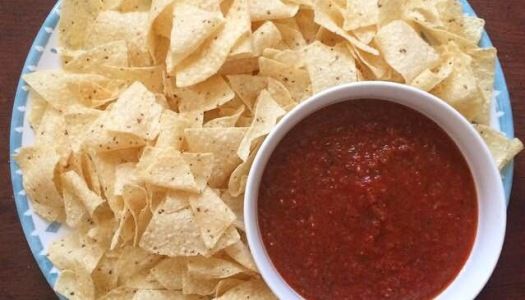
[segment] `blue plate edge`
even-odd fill
[[[41,59],[42,53],[34,49],[38,46],[47,45],[52,32],[45,31],[47,27],[54,30],[59,20],[58,9],[60,2],[58,1],[54,6],[38,32],[32,44],[20,75],[12,111],[10,130],[9,160],[12,186],[18,216],[26,239],[29,245],[31,252],[47,282],[53,287],[57,279],[57,274],[51,274],[51,270],[54,266],[46,255],[42,255],[43,246],[38,236],[33,236],[32,233],[35,229],[33,217],[23,215],[29,208],[28,201],[25,195],[19,194],[23,190],[22,175],[16,173],[19,169],[13,156],[20,147],[22,142],[21,133],[17,132],[15,128],[23,126],[24,118],[24,112],[19,110],[19,107],[26,107],[28,92],[23,89],[25,83],[21,77],[29,71],[29,66],[36,66]]]

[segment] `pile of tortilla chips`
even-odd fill
[[[364,80],[385,80],[405,83],[433,93],[454,107],[478,127],[502,169],[521,149],[523,144],[515,138],[511,140],[488,127],[493,88],[496,50],[477,47],[485,23],[481,19],[464,16],[457,0],[123,0],[63,0],[59,33],[63,69],[37,72],[23,76],[33,93],[29,120],[37,138],[33,146],[22,149],[16,158],[24,174],[24,185],[35,211],[47,220],[63,222],[72,229],[72,233],[49,248],[49,258],[61,272],[55,289],[71,299],[274,299],[259,275],[246,245],[242,212],[244,191],[248,172],[260,143],[286,112],[313,94],[334,85]]]

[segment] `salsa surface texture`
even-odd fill
[[[276,148],[267,165],[260,186],[258,202],[258,220],[266,249],[275,267],[290,286],[306,299],[429,299],[438,294],[453,280],[464,264],[471,250],[476,235],[478,210],[475,186],[466,161],[453,141],[437,124],[416,111],[394,103],[378,100],[352,100],[329,106],[308,117],[291,130]]]

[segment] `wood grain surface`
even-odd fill
[[[55,2],[54,0],[0,0],[0,299],[57,299],[45,280],[31,254],[16,213],[9,172],[9,131],[12,107],[16,87],[23,64],[36,33]],[[522,0],[469,0],[479,16],[485,19],[487,23],[486,28],[499,52],[499,56],[506,76],[511,96],[514,115],[516,135],[525,141],[525,6]],[[478,299],[525,299],[525,153],[516,159],[513,189],[508,214],[507,234],[502,255],[494,273]]]

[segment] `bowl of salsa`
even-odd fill
[[[284,117],[262,144],[249,174],[245,198],[245,220],[248,243],[262,276],[277,297],[284,299],[471,299],[478,294],[490,276],[498,260],[504,239],[506,216],[504,196],[500,175],[489,151],[472,125],[450,106],[432,95],[405,85],[383,82],[365,82],[339,86],[322,92],[302,103]]]

